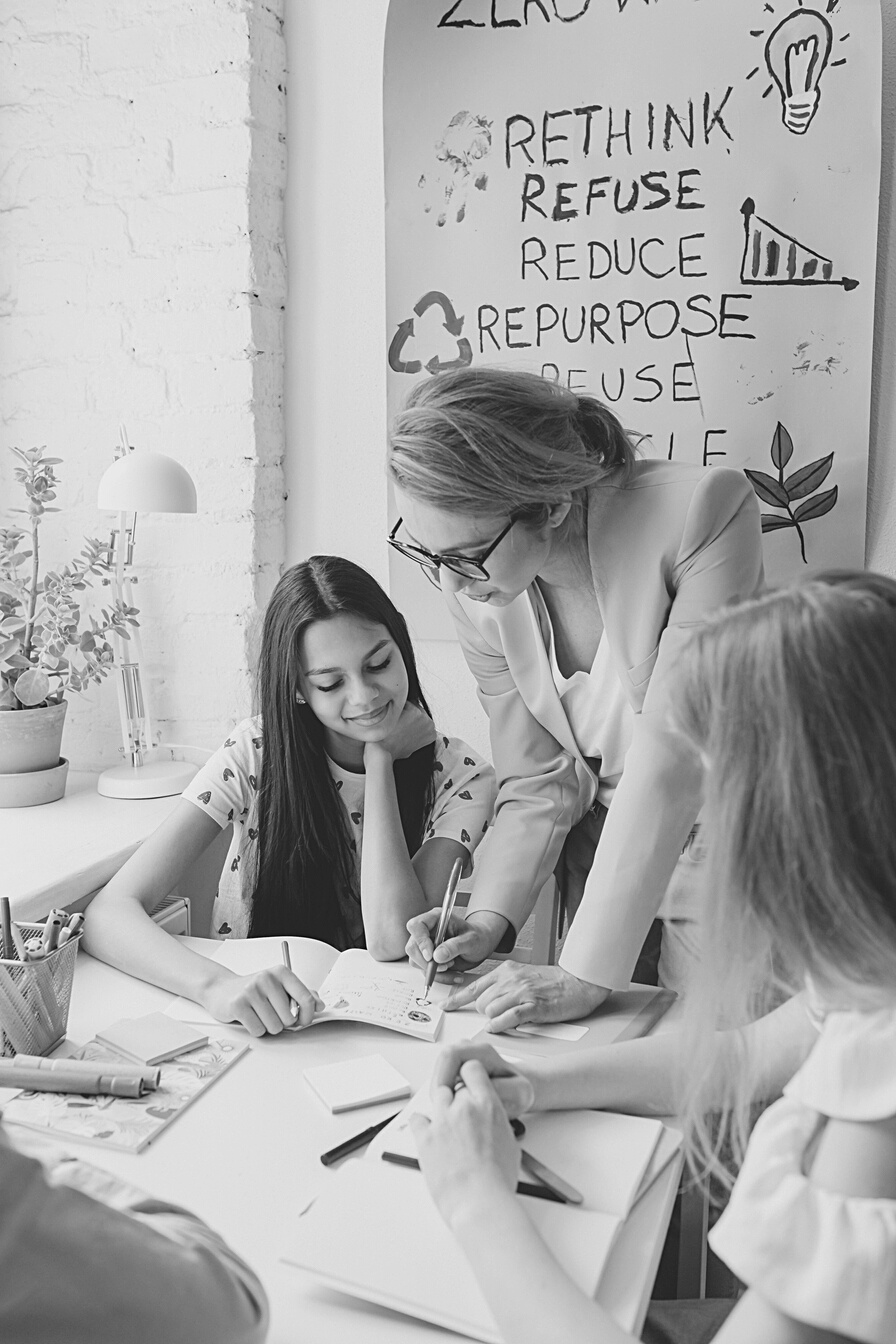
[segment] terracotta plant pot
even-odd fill
[[[62,735],[67,706],[67,701],[29,710],[0,710],[0,774],[20,774],[57,768],[60,764]]]

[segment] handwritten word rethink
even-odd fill
[[[506,168],[524,158],[531,167],[539,160],[542,167],[565,166],[577,158],[602,157],[611,158],[615,152],[633,156],[639,150],[673,152],[685,144],[688,148],[707,147],[722,136],[733,143],[733,139],[722,113],[734,89],[730,85],[720,98],[707,90],[697,102],[691,99],[677,109],[670,104],[647,103],[643,109],[605,107],[597,103],[542,113],[534,118],[520,112],[506,118],[504,139]]]

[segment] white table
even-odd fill
[[[0,852],[3,856],[0,894],[10,897],[13,918],[24,921],[42,919],[52,907],[83,908],[96,891],[108,882],[141,843],[167,818],[179,800],[179,796],[140,800],[107,798],[96,793],[97,773],[69,772],[65,797],[55,802],[32,807],[0,809]],[[193,931],[207,931],[213,896],[231,832],[228,826],[181,881],[177,892],[190,898],[193,909]]]
[[[303,1068],[376,1051],[386,1056],[417,1087],[429,1076],[438,1047],[391,1032],[350,1023],[322,1024],[302,1034],[262,1039],[139,1156],[109,1151],[93,1145],[71,1145],[87,1159],[162,1197],[191,1208],[222,1233],[260,1274],[272,1301],[271,1344],[355,1344],[434,1344],[459,1336],[322,1288],[311,1276],[280,1262],[298,1215],[332,1175],[319,1161],[320,1153],[399,1108],[393,1103],[332,1117],[302,1081]],[[601,1288],[601,1301],[626,1327],[639,1333],[679,1180],[680,1162],[673,1162],[639,1203],[622,1230]],[[69,1023],[69,1038],[81,1043],[118,1016],[133,1016],[164,1007],[171,995],[135,980],[81,953],[78,960]],[[387,1210],[381,1235],[399,1235],[403,1229],[389,1227]],[[245,1034],[223,1026],[215,1034],[245,1038]],[[209,946],[206,940],[189,939],[196,949]]]

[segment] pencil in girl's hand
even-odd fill
[[[292,970],[289,946],[287,940],[283,939],[281,942],[281,951],[283,964],[288,970]],[[294,1018],[298,1016],[298,1006],[294,1000],[290,999],[291,1006]]]

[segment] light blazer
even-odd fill
[[[669,677],[691,630],[726,603],[754,595],[763,579],[759,508],[753,490],[741,472],[720,467],[704,468],[656,460],[637,460],[630,483],[615,490],[608,505],[589,509],[588,547],[594,585],[614,666],[635,714],[632,738],[581,902],[563,951],[560,965],[582,979],[611,988],[625,987],[701,802],[701,769],[669,725],[667,716]],[[598,783],[573,739],[553,678],[533,594],[529,590],[502,609],[444,592],[490,725],[491,748],[499,786],[493,832],[479,862],[469,908],[502,913],[518,932],[555,864],[569,829],[592,805]]]

